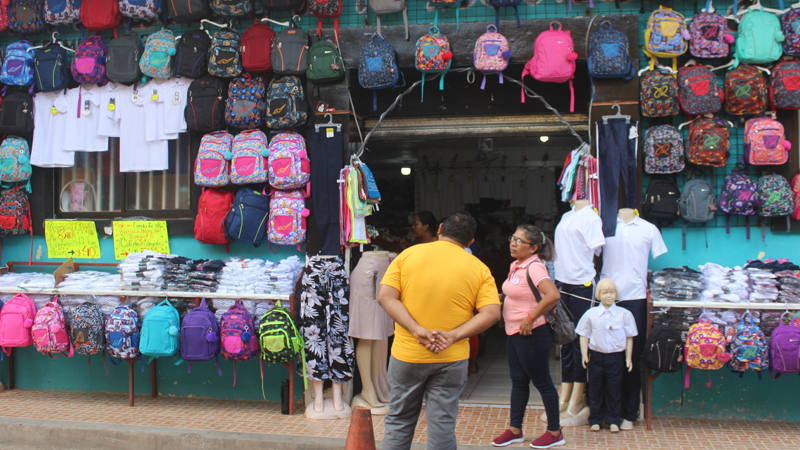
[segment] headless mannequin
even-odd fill
[[[623,208],[619,210],[618,217],[623,220],[626,224],[630,224],[635,219],[636,215],[635,210],[630,208]]]

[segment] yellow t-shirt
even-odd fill
[[[400,290],[400,299],[411,315],[421,326],[431,330],[438,329],[449,331],[465,323],[473,317],[474,310],[493,304],[500,305],[495,281],[488,267],[458,245],[445,241],[437,241],[429,243],[416,245],[403,251],[390,265],[381,283]],[[398,324],[395,324],[395,336],[391,354],[400,361],[411,363],[444,363],[464,360],[469,358],[469,343],[467,339],[458,342],[436,355],[417,342],[413,335]]]

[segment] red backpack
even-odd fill
[[[10,3],[10,0],[0,0],[0,32],[3,32],[7,30],[9,26],[9,18],[8,11]]]
[[[114,29],[116,38],[116,28],[120,25],[122,17],[119,7],[119,0],[83,0],[81,4],[80,16],[80,20],[87,30],[96,31],[103,30]]]
[[[198,202],[198,214],[195,221],[194,233],[197,241],[205,244],[220,245],[225,244],[227,252],[227,246],[230,242],[225,236],[225,232],[224,221],[233,204],[235,196],[234,192],[230,191],[225,191],[215,188],[208,188],[203,190]]]
[[[335,18],[334,25],[337,40],[338,42],[339,24],[339,18],[342,13],[342,0],[309,0],[308,5],[308,11],[311,16],[318,18],[318,36],[321,36],[322,24],[321,18]]]
[[[241,46],[242,63],[245,70],[252,73],[262,73],[272,70],[271,58],[271,54],[273,43],[276,33],[273,29],[257,19],[242,35]]]

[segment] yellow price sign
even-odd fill
[[[91,221],[45,221],[45,234],[48,253],[48,258],[76,258],[99,259],[101,255],[98,237],[95,222]]]
[[[125,259],[128,254],[149,250],[162,253],[170,253],[166,221],[113,221],[113,234],[115,253],[115,259],[120,260]]]

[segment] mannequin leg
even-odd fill
[[[559,401],[559,411],[563,412],[567,410],[572,393],[573,389],[574,383],[570,382],[561,382],[561,389]]]
[[[323,380],[312,380],[314,391],[314,410],[318,412],[324,412],[323,391]]]
[[[584,394],[586,386],[586,383],[581,383],[575,382],[573,388],[568,407],[566,411],[567,416],[573,416],[578,414],[586,405],[584,401]]]
[[[361,396],[371,407],[378,408],[384,406],[378,399],[376,395],[373,370],[374,366],[373,349],[374,345],[377,341],[373,340],[359,339],[356,349],[356,360],[359,371],[361,375],[362,389]]]
[[[379,357],[376,358],[373,356],[374,365],[378,368],[373,372],[378,381],[375,385],[378,398],[381,402],[388,404],[391,400],[391,393],[387,370],[388,364],[388,340],[381,340],[376,343],[379,353]]]
[[[345,408],[342,399],[342,383],[338,383],[334,382],[332,385],[333,399],[334,409],[337,411],[343,411]]]
[[[372,371],[371,369],[373,389],[379,402],[382,403],[387,403],[382,394],[381,389],[381,382],[382,384],[381,375],[386,376],[385,363],[381,358],[382,352],[382,345],[385,341],[376,340],[372,342],[371,350],[372,354],[371,359]],[[383,372],[380,371],[383,367]]]

